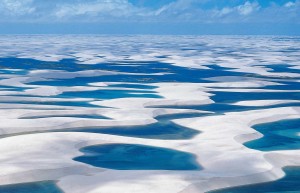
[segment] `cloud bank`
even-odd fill
[[[2,0],[0,3],[0,22],[93,22],[184,22],[217,23],[258,23],[262,22],[277,23],[299,23],[300,13],[300,0],[284,0],[272,1],[258,0],[254,1],[250,0],[170,0],[163,1],[153,0],[77,0],[54,0],[50,1],[34,0]]]

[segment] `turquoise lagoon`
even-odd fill
[[[210,191],[209,193],[299,193],[300,187],[299,178],[300,180],[300,168],[288,167],[290,168],[285,168],[284,171],[287,175],[278,180],[270,182],[256,184],[230,188],[223,189],[214,191]]]
[[[49,181],[44,181],[40,182],[34,182],[21,184],[7,185],[0,186],[0,193],[63,193],[63,191],[58,188],[55,184],[55,182]]]
[[[200,170],[201,166],[196,162],[196,157],[190,153],[169,149],[150,146],[133,144],[102,144],[104,145],[91,146],[80,149],[85,154],[81,156],[74,158],[74,160],[92,165],[98,167],[120,170]]]
[[[283,120],[274,122],[266,123],[261,124],[253,126],[253,128],[263,134],[263,137],[260,138],[246,143],[244,145],[250,148],[259,150],[264,151],[285,150],[300,149],[300,119],[292,119],[288,120]]]

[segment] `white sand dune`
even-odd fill
[[[264,136],[253,128],[254,125],[288,119],[300,119],[300,109],[297,105],[297,89],[291,90],[281,88],[291,83],[299,83],[299,49],[290,54],[285,54],[286,47],[300,47],[299,40],[277,41],[272,37],[170,36],[138,36],[118,37],[96,36],[51,36],[47,38],[37,35],[24,38],[12,36],[0,37],[0,57],[23,58],[53,62],[58,65],[64,59],[74,60],[75,64],[81,64],[76,71],[69,71],[61,66],[57,69],[39,69],[34,65],[20,69],[3,63],[0,74],[0,185],[53,180],[66,193],[133,193],[137,192],[160,193],[199,193],[221,188],[272,181],[284,177],[283,166],[300,166],[300,150],[261,151],[248,148],[242,144]],[[195,155],[201,170],[117,170],[97,167],[72,160],[83,154],[80,149],[88,146],[115,143],[145,145],[183,151]],[[173,124],[200,132],[189,139],[172,140],[131,137],[96,133],[76,132],[72,129],[104,128],[117,126],[127,128],[158,123],[160,115],[196,114],[200,116],[191,118],[181,118],[177,116],[169,121]],[[214,105],[213,97],[216,91],[231,94],[233,100],[236,92],[254,93],[284,94],[292,98],[283,100],[276,99],[235,101],[228,105],[243,106],[261,110],[250,110],[238,112],[201,111],[201,105]],[[88,96],[90,92],[106,92],[118,90],[133,96],[115,94],[106,98],[100,94]],[[119,70],[100,70],[103,63],[111,65],[112,69],[116,66],[124,68],[134,67],[133,72]],[[118,76],[142,77],[135,82],[130,79],[118,79]],[[188,81],[177,82],[170,80],[174,72],[180,80]],[[67,97],[65,93],[77,94],[88,93],[75,97]],[[149,73],[144,70],[149,64],[153,65]],[[169,64],[169,68],[161,69],[160,64]],[[103,77],[115,77],[110,80],[101,82]],[[275,67],[287,63],[285,70]],[[283,105],[288,107],[271,108],[272,105]],[[81,78],[89,81],[78,83],[76,80]],[[88,69],[98,64],[99,69]],[[195,76],[194,72],[199,73],[199,81]],[[222,68],[222,74],[214,73]],[[123,86],[118,84],[127,84],[133,86]],[[63,82],[68,81],[69,86]],[[88,118],[94,116],[99,118]]]
[[[246,148],[241,143],[261,136],[250,127],[255,124],[285,119],[300,118],[300,108],[284,107],[283,108],[249,111],[237,113],[229,113],[224,115],[199,118],[179,119],[174,122],[183,126],[198,130],[202,133],[189,140],[165,140],[143,139],[100,134],[82,133],[71,132],[67,133],[54,133],[32,134],[9,137],[0,140],[1,168],[1,184],[17,183],[44,180],[59,180],[59,186],[66,192],[137,192],[154,185],[148,192],[204,192],[208,190],[236,185],[274,180],[283,176],[282,167],[300,164],[299,150],[289,151],[262,152]],[[197,157],[197,161],[204,169],[199,171],[119,171],[97,168],[71,160],[82,154],[78,150],[84,146],[112,143],[141,144],[174,149],[194,153]]]

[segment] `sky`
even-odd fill
[[[245,34],[254,35],[258,34],[277,35],[300,35],[300,0],[0,0],[0,34],[23,33],[47,33],[102,34],[214,34]]]

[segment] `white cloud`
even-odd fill
[[[215,10],[216,16],[220,17],[227,16],[227,20],[230,15],[231,17],[231,21],[237,18],[237,14],[243,16],[248,16],[252,14],[260,9],[260,5],[256,2],[251,3],[248,1],[244,3],[244,4],[233,7],[225,7],[219,10]]]
[[[0,3],[0,12],[1,10],[2,14],[11,15],[23,15],[32,13],[35,11],[35,7],[32,6],[33,0],[1,0]]]
[[[88,2],[71,3],[60,4],[55,12],[55,15],[59,17],[59,18],[80,15],[94,16],[103,15],[107,15],[114,16],[118,17],[127,16],[134,13],[135,9],[127,0],[98,0],[94,1]]]
[[[295,6],[297,4],[293,2],[288,2],[283,6],[285,7],[289,7],[287,8]]]
[[[250,3],[248,0],[246,3],[237,7],[238,12],[242,15],[248,15],[255,11],[259,10],[260,7],[258,3],[256,2]]]
[[[228,7],[226,7],[222,8],[219,12],[218,10],[218,15],[222,16],[225,15],[226,15],[233,12],[233,9]]]
[[[19,21],[59,22],[63,21],[70,22],[99,22],[122,21],[128,22],[139,21],[141,22],[146,21],[187,22],[215,23],[242,22],[275,22],[282,21],[290,23],[295,21],[299,18],[300,8],[300,0],[294,1],[291,0],[281,6],[275,3],[271,4],[267,7],[261,7],[257,1],[253,0],[243,1],[245,3],[238,4],[239,1],[230,1],[222,7],[217,4],[219,0],[175,0],[168,4],[164,4],[160,7],[155,9],[148,7],[136,6],[127,0],[43,0],[0,0],[0,21]]]

